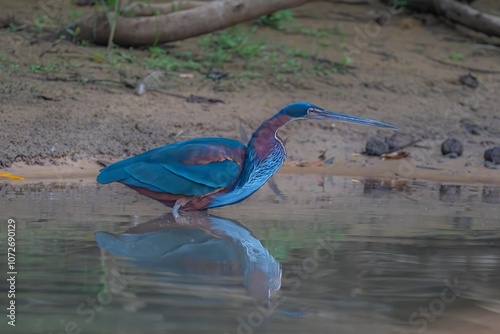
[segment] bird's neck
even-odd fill
[[[253,153],[258,160],[261,161],[267,157],[275,147],[277,143],[278,144],[284,147],[283,143],[277,132],[279,128],[289,122],[292,118],[289,116],[278,113],[271,118],[264,122],[254,133],[248,145],[247,149],[252,153]]]
[[[278,129],[293,118],[285,115],[277,114],[265,122],[256,130],[247,146],[246,156],[242,171],[238,179],[232,187],[225,192],[212,196],[212,203],[205,208],[216,207],[229,204],[237,203],[245,199],[261,187],[276,171],[282,164],[286,157],[286,152],[282,141],[277,135]]]
[[[279,168],[286,158],[286,151],[283,143],[281,139],[277,134],[278,129],[293,118],[278,113],[274,116],[262,124],[254,133],[247,146],[246,156],[242,172],[233,190],[242,189],[246,191],[250,190],[254,191],[261,187]]]

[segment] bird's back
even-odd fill
[[[241,172],[245,158],[246,148],[241,142],[224,138],[200,138],[163,146],[113,164],[101,170],[97,178],[98,183],[120,182],[134,188],[156,193],[164,193],[183,196],[201,196],[219,189],[227,187],[234,183]]]

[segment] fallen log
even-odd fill
[[[462,25],[466,27],[490,36],[500,37],[500,17],[486,13],[483,13],[473,8],[467,4],[453,0],[437,0],[436,2],[439,7],[438,9],[442,15],[451,21]]]
[[[138,14],[149,14],[145,16],[126,17],[117,13],[103,12],[89,16],[74,24],[59,31],[57,37],[63,35],[76,42],[84,40],[103,45],[107,45],[111,34],[113,34],[113,43],[122,46],[140,46],[161,44],[197,36],[208,33],[260,17],[260,16],[273,13],[279,10],[297,7],[316,0],[216,0],[211,2],[203,3],[196,1],[186,1],[191,5],[176,8],[176,10],[166,9],[167,6],[163,7],[165,14],[157,13],[151,16],[155,9],[154,7],[137,7]],[[125,13],[131,14],[133,7],[129,7]],[[116,20],[113,25],[109,23],[112,19]],[[112,32],[111,26],[115,26]],[[161,7],[157,6],[157,11]]]
[[[206,4],[206,2],[198,1],[174,1],[167,3],[151,3],[135,2],[130,4],[121,10],[121,15],[128,17],[150,16],[159,15],[163,15],[172,13],[176,11],[185,10],[195,8]]]
[[[461,25],[475,31],[483,33],[489,36],[500,37],[500,17],[486,13],[484,13],[468,5],[476,0],[407,0],[405,7],[414,11],[431,13],[444,18],[455,24]],[[379,0],[385,4],[390,5],[394,4],[396,0]],[[399,0],[400,4],[403,1]]]

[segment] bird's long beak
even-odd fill
[[[399,128],[395,126],[385,123],[369,119],[352,116],[340,113],[333,112],[319,108],[309,108],[306,118],[310,119],[325,120],[330,120],[340,122],[359,124],[367,126],[375,126],[397,130],[399,130]]]

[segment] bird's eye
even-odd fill
[[[309,108],[307,111],[308,114],[314,113],[315,112],[314,108]]]

